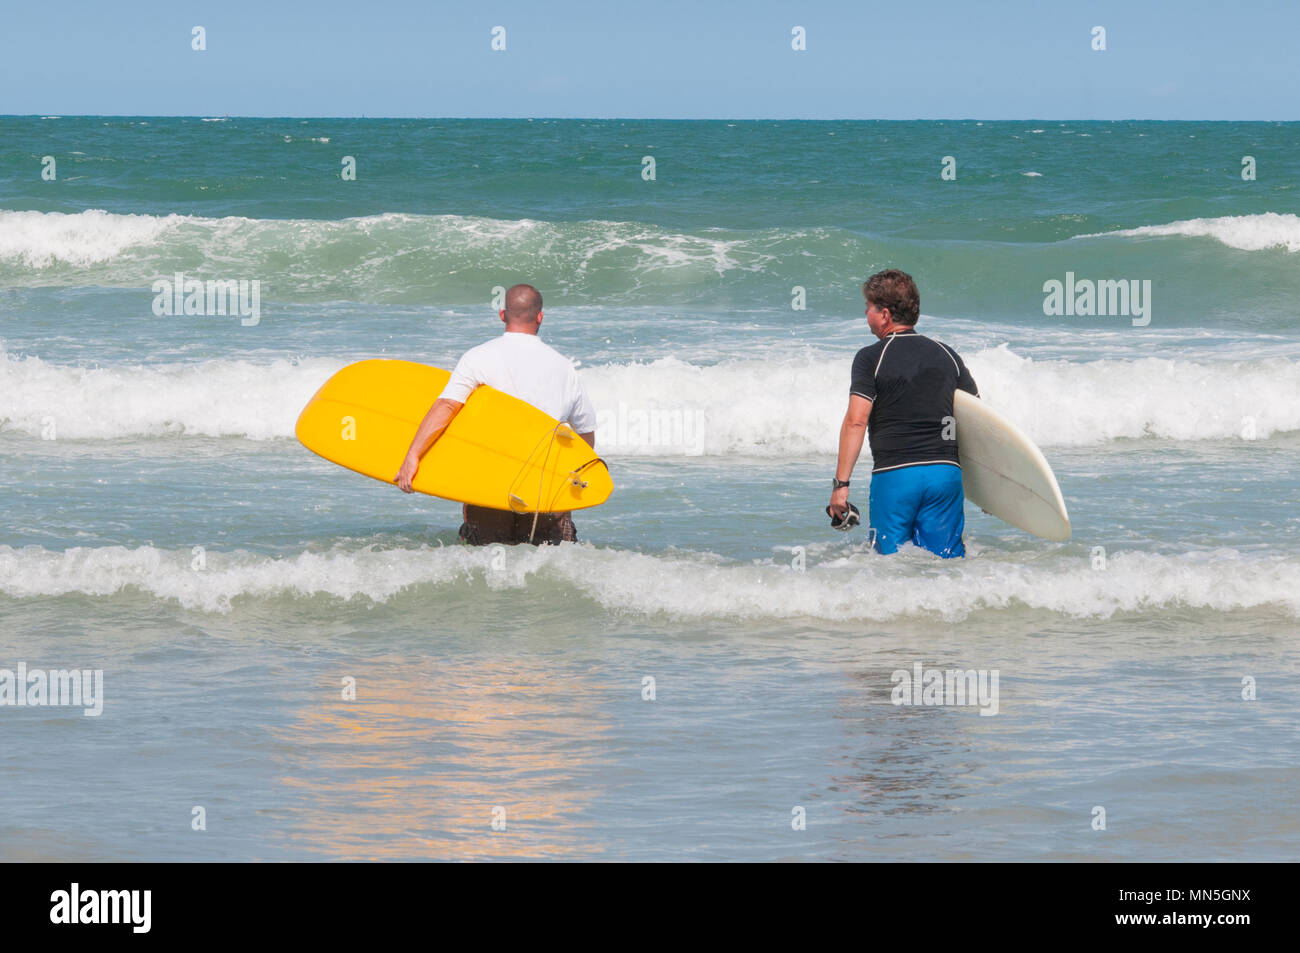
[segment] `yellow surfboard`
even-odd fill
[[[423,459],[413,484],[415,490],[450,500],[521,513],[568,511],[603,504],[614,488],[605,463],[573,429],[523,401],[484,385],[477,389]],[[334,374],[307,403],[296,424],[296,437],[311,451],[332,462],[391,485],[419,424],[450,378],[450,372],[414,362],[375,359],[354,363]]]

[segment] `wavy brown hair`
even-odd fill
[[[888,269],[872,275],[863,285],[863,293],[868,302],[880,309],[888,309],[894,322],[906,325],[915,325],[919,317],[919,294],[916,284],[910,275],[897,269]]]

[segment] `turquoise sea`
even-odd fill
[[[612,859],[635,860],[1292,860],[1300,849],[1296,714],[1300,706],[1300,124],[1136,122],[742,122],[0,117],[0,762],[0,860]],[[544,339],[575,360],[601,417],[596,440],[617,485],[608,504],[576,514],[579,545],[476,550],[457,544],[458,505],[385,487],[315,458],[292,437],[297,412],[331,372],[377,355],[445,365],[498,331],[493,290],[524,280],[545,295]],[[912,272],[921,288],[921,330],[957,348],[989,401],[1036,440],[1055,469],[1075,527],[1069,543],[1044,543],[967,506],[966,560],[866,552],[864,535],[832,533],[824,514],[853,353],[870,341],[859,286],[886,266]],[[998,673],[997,706],[893,704],[897,673],[915,667]],[[156,315],[154,284],[184,278],[260,283],[258,315]],[[4,704],[4,671],[102,670],[104,708]],[[1144,314],[1045,314],[1046,282],[1150,281]],[[863,453],[851,497],[865,511],[870,459]]]

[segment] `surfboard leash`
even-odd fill
[[[597,457],[592,460],[584,464],[569,474],[573,485],[578,486],[585,489],[589,484],[585,481],[578,480],[578,477],[584,470],[598,462],[608,470],[608,463],[599,457]]]
[[[561,422],[550,433],[545,455],[540,468],[538,493],[533,512],[534,517],[528,541],[532,544],[540,516],[544,485],[549,457],[560,428],[567,425]],[[587,482],[580,479],[582,472],[598,462],[608,470],[608,464],[600,457],[596,457],[567,474],[572,484],[581,488],[587,488]],[[527,461],[517,474],[515,483],[522,477],[528,465]],[[530,462],[534,458],[541,443],[540,439],[529,458]],[[513,499],[522,501],[517,495],[509,494]]]
[[[551,433],[550,439],[547,443],[547,448],[539,477],[538,495],[535,503],[533,519],[528,542],[532,544],[540,515],[543,484],[546,476],[546,466],[549,461],[549,456],[554,444],[560,426],[558,423]]]

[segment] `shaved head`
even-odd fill
[[[505,318],[508,324],[532,324],[542,310],[542,296],[538,290],[529,284],[517,284],[508,289],[505,300]]]

